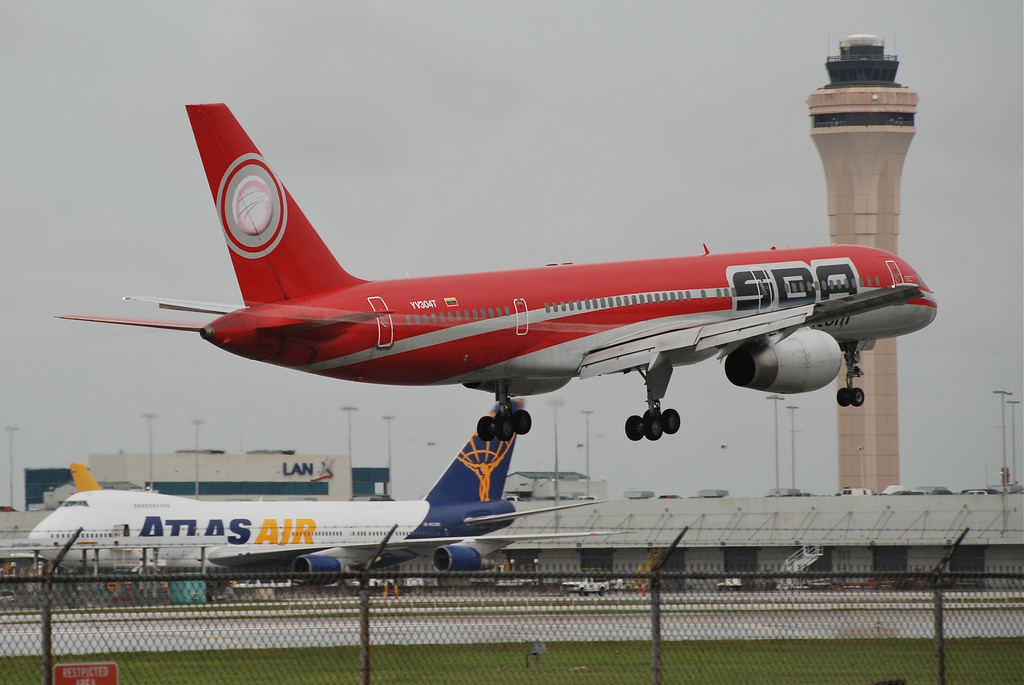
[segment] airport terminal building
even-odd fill
[[[236,455],[216,450],[188,450],[162,454],[134,453],[90,454],[87,464],[93,476],[107,489],[153,489],[162,494],[212,500],[308,500],[347,501],[356,496],[383,493],[389,480],[387,468],[352,468],[348,455],[319,455],[297,454],[292,450],[261,450]],[[26,500],[28,509],[54,509],[74,491],[70,469],[26,469]]]

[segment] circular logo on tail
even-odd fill
[[[284,189],[262,157],[253,153],[238,158],[229,167],[222,178],[217,200],[217,207],[230,249],[241,256],[252,259],[269,255],[281,241],[286,226],[287,212]]]

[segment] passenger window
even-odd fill
[[[549,303],[545,303],[544,308],[545,306],[545,312],[549,313],[550,312],[550,308]]]
[[[406,315],[406,325],[411,325],[412,323],[412,318],[410,315]]]
[[[701,292],[701,299],[705,299],[707,298],[705,290],[702,289]]]
[[[506,306],[504,309],[504,312],[506,317],[511,315],[510,308]]]
[[[433,313],[429,316],[431,316],[431,323],[436,324],[438,323],[437,317],[437,313]]]
[[[461,314],[461,312],[457,310],[456,309],[455,314],[456,321],[460,321],[460,323],[462,319]]]
[[[414,320],[416,325],[421,325],[421,320],[419,315],[417,314],[418,315],[414,315]]]
[[[488,318],[494,318],[494,312],[493,308],[488,308],[487,311]]]

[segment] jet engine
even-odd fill
[[[477,550],[471,547],[459,545],[447,545],[435,549],[432,558],[435,569],[442,572],[455,571],[476,571],[494,568],[494,562],[486,558]]]
[[[315,573],[339,573],[343,570],[341,561],[336,558],[324,555],[313,554],[296,557],[293,562],[293,570],[300,573],[312,572]]]
[[[802,329],[780,341],[754,344],[737,349],[725,358],[725,371],[728,379],[736,386],[772,392],[795,393],[817,390],[833,382],[839,373],[843,360],[842,352],[834,338],[822,331],[811,329]]]

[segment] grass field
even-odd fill
[[[936,682],[932,640],[907,639],[856,639],[852,640],[770,640],[665,642],[662,656],[664,682],[734,685],[738,683],[784,683],[788,685],[861,685],[899,679],[910,685]],[[547,685],[652,683],[650,642],[549,642],[538,666],[526,657],[526,645],[513,643],[459,645],[375,646],[371,654],[372,683],[383,685],[458,684]],[[186,685],[212,683],[227,685],[293,683],[308,685],[360,682],[358,647],[302,649],[223,650],[60,657],[57,662],[118,661],[121,685]],[[1019,685],[1024,679],[1024,638],[976,638],[946,640],[946,681],[952,685]],[[0,684],[9,685],[33,684],[40,682],[40,660],[36,657],[0,657]]]

